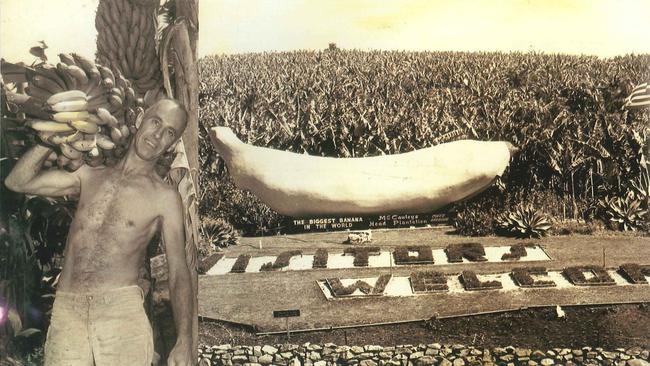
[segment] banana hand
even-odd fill
[[[82,155],[82,153],[66,143],[63,143],[59,145],[60,147],[61,153],[66,157],[71,160],[74,160],[81,159]]]
[[[89,113],[86,111],[77,111],[73,112],[58,112],[53,115],[53,117],[54,121],[61,122],[70,122],[75,121],[84,120],[88,119]]]
[[[67,135],[55,134],[49,137],[48,140],[51,143],[55,145],[59,145],[63,143],[69,143],[80,140],[83,138],[83,134],[79,131],[75,131],[74,133]]]
[[[104,123],[105,124],[111,127],[116,127],[120,124],[117,120],[107,109],[103,108],[97,108],[97,115]]]
[[[67,90],[69,91],[60,92],[55,94],[51,96],[47,99],[47,103],[51,106],[53,106],[59,103],[65,102],[78,101],[86,101],[86,94],[79,90]]]
[[[72,101],[65,101],[57,103],[51,106],[51,109],[56,112],[73,112],[86,111],[88,105],[87,101],[83,100],[74,100]]]
[[[32,119],[26,122],[26,126],[27,126],[37,131],[42,132],[54,132],[52,133],[61,132],[70,132],[75,130],[72,127],[65,123],[61,123],[53,121]]]
[[[69,124],[77,130],[87,134],[96,134],[99,130],[99,129],[98,125],[93,122],[88,121],[84,120],[77,120],[69,122],[71,123]]]

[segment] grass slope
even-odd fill
[[[211,318],[255,325],[266,331],[282,329],[285,322],[272,318],[272,309],[301,308],[302,316],[291,320],[296,328],[313,328],[422,319],[428,318],[437,313],[442,316],[508,309],[538,305],[604,303],[624,301],[650,301],[650,293],[647,286],[557,289],[535,289],[523,291],[458,294],[437,294],[402,298],[348,299],[341,301],[327,301],[315,281],[330,277],[351,278],[390,273],[390,269],[361,268],[356,269],[292,271],[288,272],[233,274],[218,276],[201,276],[199,283],[199,314]],[[626,236],[593,237],[588,236],[548,237],[538,241],[553,259],[542,264],[549,269],[561,269],[568,266],[602,264],[602,249],[606,248],[606,266],[612,267],[650,257],[650,246],[647,238]],[[331,250],[338,247],[343,248],[344,233],[324,233],[264,238],[262,251],[254,248],[252,239],[244,239],[243,245],[229,249],[228,257],[238,253],[262,255],[278,254],[290,247],[302,249],[305,254],[315,252],[316,248],[325,247]],[[422,244],[430,245],[435,248],[443,248],[451,242],[477,241],[476,239],[448,235],[439,230],[388,230],[373,233],[373,246],[384,248]],[[504,272],[516,267],[530,265],[525,263],[479,263],[437,266],[436,270],[445,273],[458,273],[466,268],[479,273]],[[515,244],[515,240],[490,237],[479,239],[484,246]],[[408,276],[415,266],[393,268],[393,276]]]

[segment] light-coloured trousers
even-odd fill
[[[91,366],[118,365],[150,366],[153,358],[153,342],[152,329],[143,307],[143,293],[139,286],[131,286],[95,293],[73,293],[57,291],[53,307],[51,321],[45,345],[45,366]]]

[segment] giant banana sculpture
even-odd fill
[[[249,190],[276,211],[287,216],[298,217],[337,215],[361,215],[385,213],[420,213],[433,211],[455,201],[461,200],[486,188],[503,173],[509,162],[513,146],[507,142],[491,142],[464,140],[443,144],[406,153],[366,158],[333,158],[304,155],[249,145],[240,141],[230,129],[225,127],[211,128],[210,136],[217,151],[224,160],[235,183],[239,188]]]

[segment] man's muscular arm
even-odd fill
[[[172,307],[177,333],[177,340],[168,360],[168,366],[183,365],[191,365],[192,343],[192,316],[193,294],[189,269],[186,261],[185,250],[185,241],[182,203],[178,192],[169,190],[164,198],[162,220],[162,235],[165,246],[169,272],[169,285]]]
[[[40,145],[36,145],[21,157],[5,180],[5,185],[11,190],[16,192],[47,196],[57,196],[74,195],[79,194],[81,185],[79,171],[72,173],[61,170],[51,170],[43,171],[42,168],[43,163],[52,151],[50,148]]]

